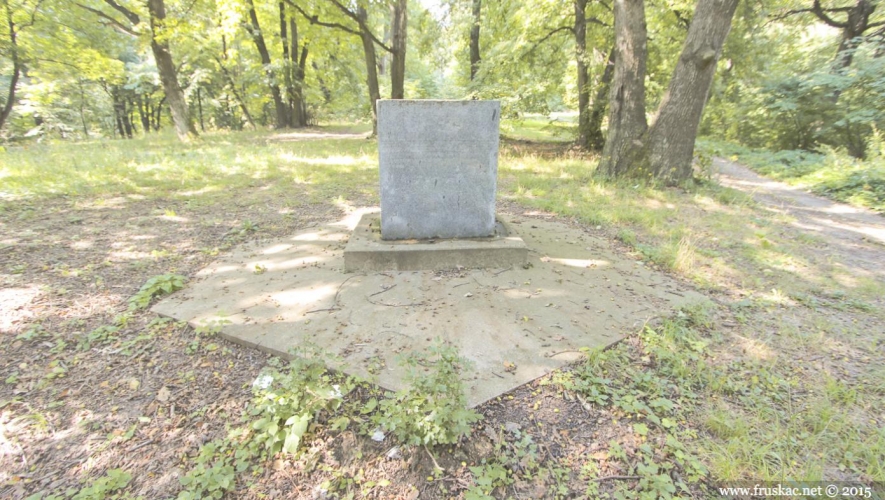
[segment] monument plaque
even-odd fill
[[[482,238],[492,236],[495,231],[495,202],[500,112],[500,102],[493,101],[384,100],[378,103],[378,138],[381,198],[381,237],[385,240],[448,238]]]

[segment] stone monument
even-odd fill
[[[497,268],[525,264],[528,253],[525,244],[503,221],[496,220],[495,204],[499,139],[500,105],[499,101],[381,100],[377,102],[378,116],[378,143],[380,170],[381,215],[364,215],[345,248],[345,271],[401,271],[488,267]]]
[[[381,234],[384,240],[488,237],[493,235],[495,226],[495,201],[499,136],[500,103],[496,101],[382,100],[378,102],[378,147],[380,168]]]

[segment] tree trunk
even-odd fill
[[[165,94],[158,103],[153,110],[154,117],[154,121],[153,128],[155,132],[159,132],[161,125],[163,105],[167,98]]]
[[[286,64],[288,70],[287,75],[287,90],[291,115],[291,125],[295,127],[307,127],[307,117],[306,108],[303,96],[303,90],[308,50],[306,45],[299,50],[299,37],[295,18],[289,18],[289,31],[291,35],[291,45],[289,49],[284,48],[283,54],[284,58],[288,57]],[[287,44],[284,38],[283,45]],[[281,17],[281,29],[283,21]],[[281,9],[284,4],[280,3]]]
[[[603,148],[605,140],[602,130],[602,120],[607,106],[609,93],[615,65],[615,53],[613,48],[610,52],[604,71],[591,107],[588,130],[588,143],[590,148],[597,151]]]
[[[609,122],[608,135],[598,169],[602,175],[613,177],[627,174],[632,169],[627,155],[631,148],[637,147],[635,143],[647,130],[645,111],[645,91],[644,82],[646,70],[647,48],[647,33],[643,0],[614,0],[615,34],[615,66],[609,101]]]
[[[201,132],[205,132],[204,120],[203,115],[202,99],[201,92],[201,88],[197,86],[197,90],[198,112],[199,121]]]
[[[9,38],[13,71],[9,84],[6,102],[0,112],[0,130],[10,115],[14,104],[17,84],[21,73],[21,63],[18,52],[16,27],[12,16],[12,12],[8,0],[3,0],[3,5],[5,10],[7,23],[9,32]]]
[[[372,112],[373,128],[373,134],[377,133],[377,102],[380,98],[380,91],[379,87],[376,63],[376,54],[373,40],[369,33],[361,29],[360,36],[363,46],[367,72],[367,83]],[[360,6],[356,15],[365,23],[368,17],[366,10]]]
[[[469,37],[470,67],[470,81],[474,80],[481,62],[480,45],[481,14],[482,0],[473,0],[472,5],[473,24],[471,26]],[[579,0],[585,3],[587,0]]]
[[[408,0],[396,0],[391,9],[392,19],[392,46],[391,81],[391,99],[404,99],[404,88],[405,66],[407,43],[407,22]]]
[[[293,70],[290,58],[289,33],[286,12],[285,1],[278,2],[279,16],[280,38],[282,54],[283,71],[287,113],[287,123],[291,126],[298,126],[294,107],[295,93],[293,86]],[[297,51],[297,42],[292,44],[292,49]],[[293,31],[292,38],[297,40],[297,33]]]
[[[721,51],[731,27],[731,22],[739,0],[699,0],[696,7],[680,57],[652,124],[646,142],[648,163],[653,175],[668,184],[675,184],[690,178],[692,174],[692,160],[697,131]]]
[[[151,47],[170,109],[173,121],[179,140],[186,141],[192,136],[197,138],[198,134],[190,117],[187,101],[177,78],[177,71],[171,55],[168,41],[164,33],[165,29],[164,25],[166,16],[164,0],[148,0],[148,8],[150,16],[151,36]]]
[[[575,53],[577,72],[578,109],[579,113],[577,142],[579,147],[583,149],[590,149],[590,133],[589,74],[586,57],[586,20],[585,15],[587,0],[574,0],[574,21]]]
[[[295,67],[295,96],[296,98],[294,103],[296,126],[303,127],[308,125],[308,116],[306,102],[303,94],[306,71],[306,67],[309,50],[306,44],[301,49],[299,59]]]
[[[137,94],[136,99],[135,105],[138,112],[144,133],[146,134],[150,132],[150,122],[149,117],[146,112],[146,106],[144,102],[145,100],[142,94]]]
[[[131,117],[132,115],[131,104],[128,99],[124,97],[122,101],[122,113],[123,125],[126,132],[126,137],[132,140],[133,136],[134,129]]]
[[[246,0],[251,24],[250,33],[258,51],[265,70],[265,74],[270,88],[275,109],[275,127],[279,129],[289,127],[289,122],[288,115],[286,107],[282,97],[280,87],[271,68],[271,60],[267,46],[261,30],[253,0]]]
[[[240,108],[253,130],[257,129],[255,122],[244,101],[238,92],[234,81],[231,74],[224,65],[221,59],[215,57],[228,83],[229,88],[237,101]]]
[[[326,84],[324,80],[320,75],[318,66],[314,60],[311,64],[316,74],[316,77],[320,87],[321,93],[323,94],[324,104],[331,104],[331,91]]]
[[[851,65],[855,51],[859,45],[859,39],[870,26],[869,18],[875,11],[877,6],[875,2],[868,0],[857,0],[856,4],[848,11],[847,20],[842,31],[841,41],[835,59],[835,69],[839,71],[843,70]]]
[[[87,123],[85,117],[85,105],[86,101],[82,78],[78,79],[78,84],[80,92],[79,115],[85,139],[89,139],[89,133]]]
[[[119,90],[117,87],[113,87],[111,92],[112,102],[114,113],[116,128],[121,139],[123,139],[127,137],[123,120],[123,117],[125,113],[125,105],[119,94]]]

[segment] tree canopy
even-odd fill
[[[575,139],[578,148],[602,150],[608,138],[601,171],[614,175],[647,175],[677,181],[690,175],[694,131],[750,145],[781,149],[841,148],[853,156],[864,157],[869,140],[885,122],[885,12],[876,0],[777,0],[763,3],[673,0],[646,2],[639,0],[128,0],[1,0],[0,51],[0,132],[7,139],[46,134],[83,138],[98,136],[128,138],[172,126],[185,141],[204,130],[305,126],[329,120],[374,120],[374,102],[380,98],[499,98],[508,117],[530,113],[577,112]],[[633,124],[621,129],[626,110]],[[621,165],[618,154],[630,150]]]

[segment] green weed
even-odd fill
[[[403,362],[409,369],[409,374],[406,378],[409,388],[388,396],[379,402],[375,399],[370,400],[365,409],[366,413],[374,412],[371,418],[374,423],[387,432],[392,432],[401,441],[409,444],[431,446],[439,444],[455,444],[470,433],[472,424],[481,419],[481,415],[467,408],[460,375],[464,362],[458,355],[457,350],[437,340],[425,353],[414,353],[403,358]]]

